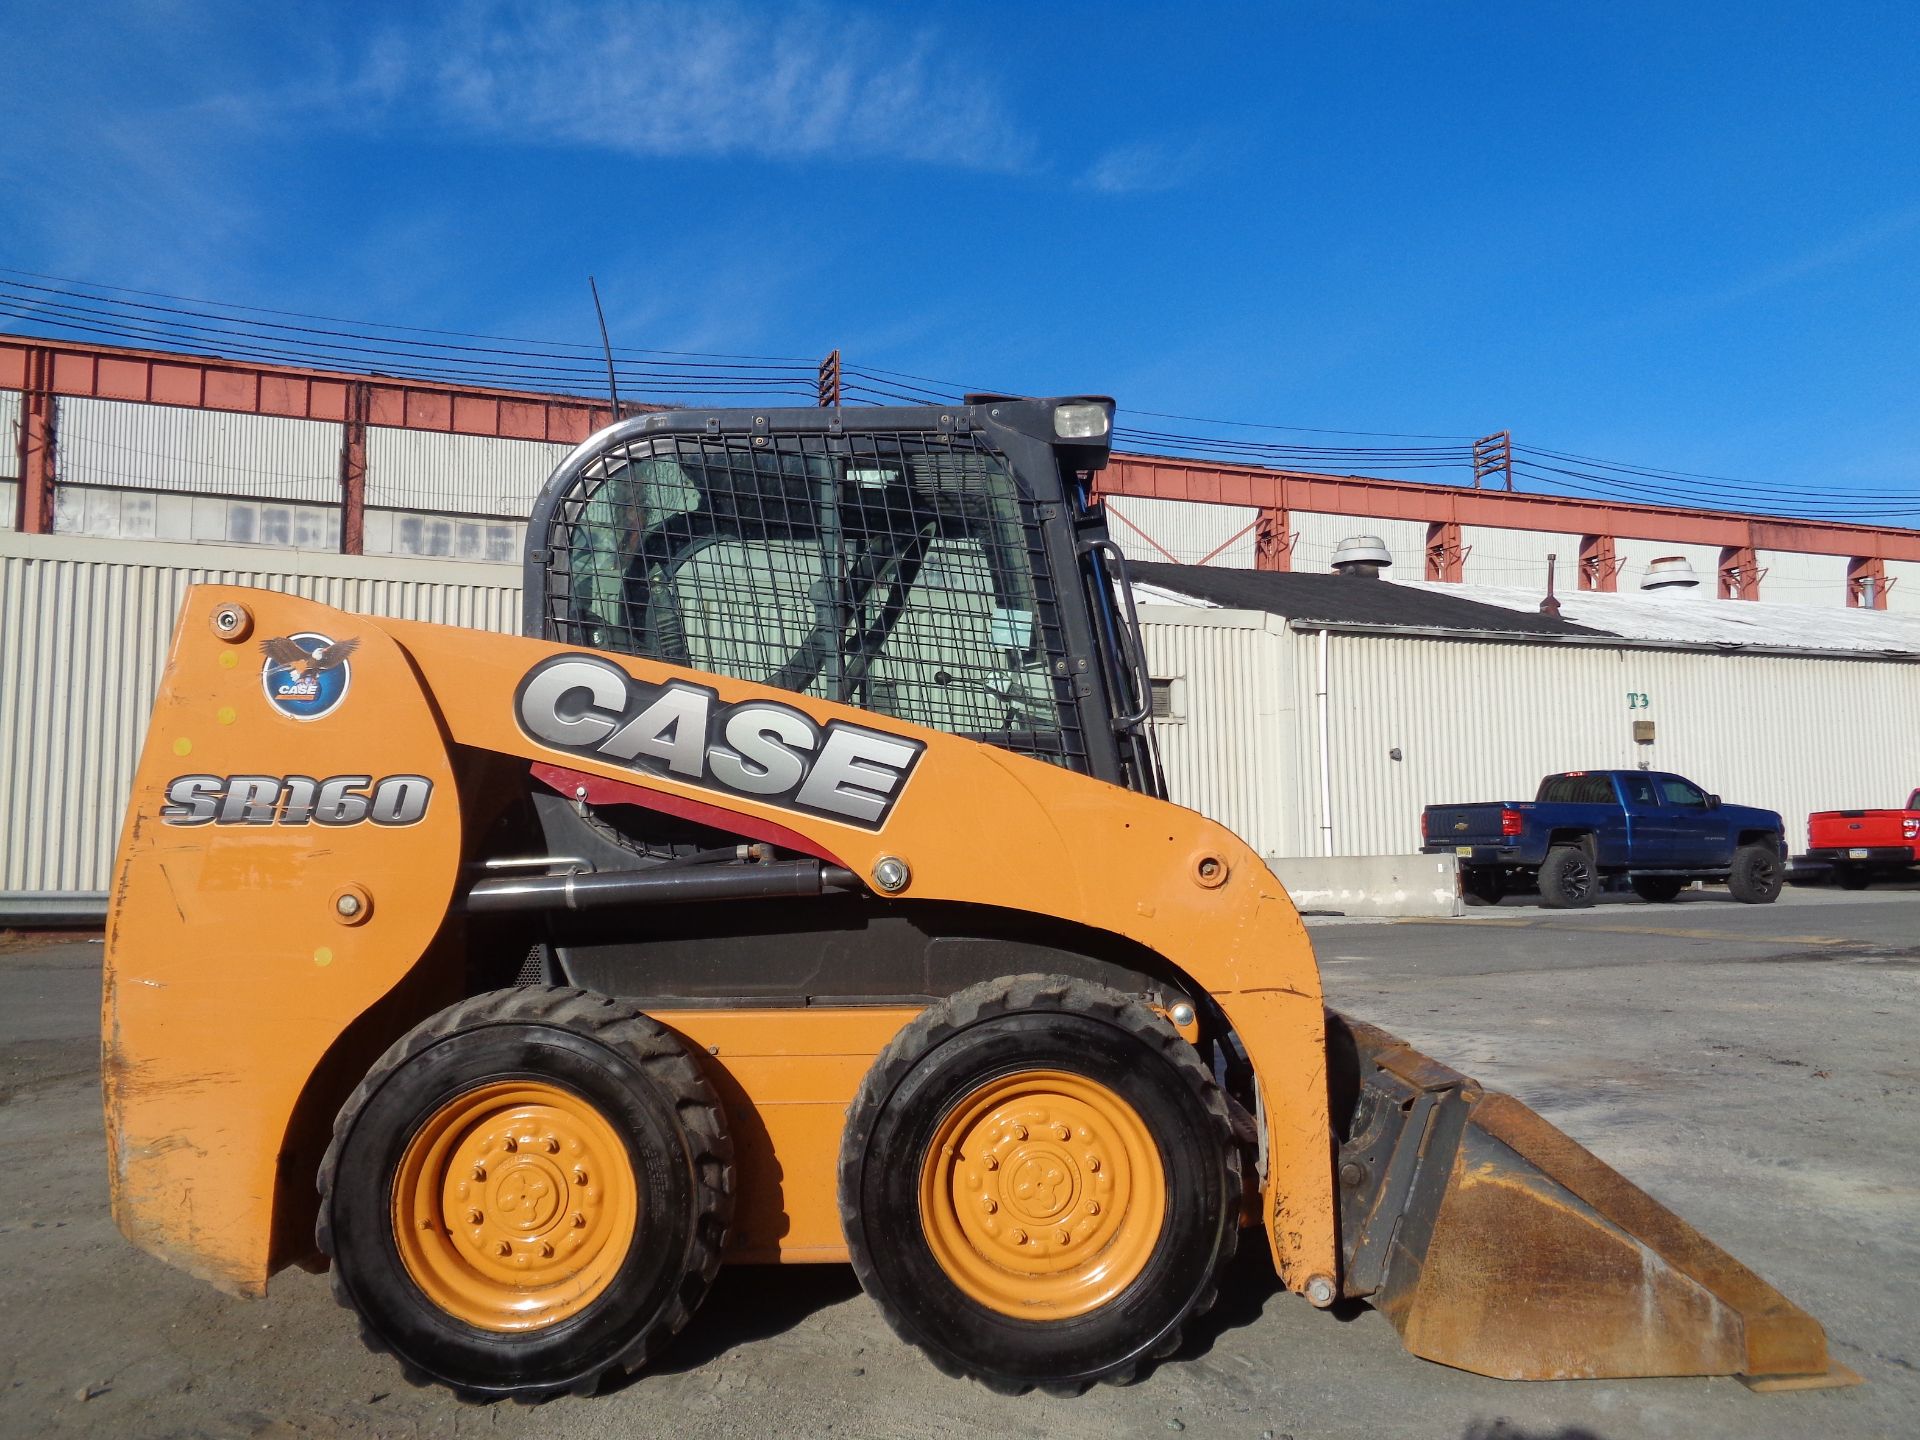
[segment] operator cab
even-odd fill
[[[1114,403],[1104,397],[1044,400],[972,395],[954,407],[659,412],[618,422],[579,446],[547,482],[531,517],[526,578],[526,634],[589,648],[638,656],[832,700],[980,741],[1157,795],[1165,794],[1146,720],[1150,692],[1122,560],[1090,491],[1090,476],[1107,463]]]

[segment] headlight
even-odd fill
[[[1053,414],[1056,437],[1069,440],[1096,439],[1106,436],[1111,425],[1107,408],[1096,404],[1064,404],[1056,407]]]

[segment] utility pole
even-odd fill
[[[1510,432],[1503,430],[1476,440],[1472,447],[1474,488],[1494,488],[1490,483],[1483,487],[1483,480],[1490,481],[1497,476],[1503,479],[1505,491],[1513,491],[1511,441]]]
[[[841,351],[836,347],[819,365],[817,385],[818,405],[824,408],[839,407],[842,403],[841,380]]]

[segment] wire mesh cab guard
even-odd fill
[[[621,421],[592,437],[564,461],[542,491],[529,527],[526,633],[598,650],[637,655],[859,706],[1109,779],[1157,791],[1150,752],[1113,720],[1114,657],[1111,589],[1086,543],[1105,540],[1104,519],[1088,502],[1082,476],[1106,463],[1106,439],[1062,441],[1055,436],[1054,402],[998,400],[945,408],[663,412]],[[1123,717],[1134,708],[1129,684],[1118,682]]]

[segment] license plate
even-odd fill
[[[1864,860],[1868,858],[1869,850],[1865,848],[1855,848],[1848,851],[1849,858],[1855,860]]]
[[[1456,855],[1470,857],[1474,852],[1475,847],[1470,845],[1456,846]]]

